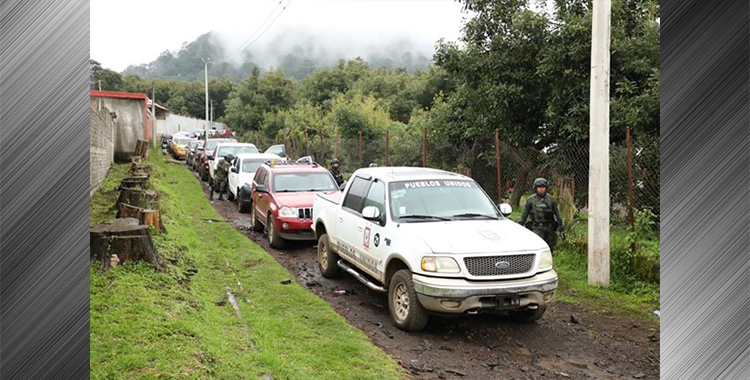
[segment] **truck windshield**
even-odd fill
[[[242,161],[242,172],[247,173],[255,173],[260,166],[266,161],[268,161],[268,159],[246,159]]]
[[[230,154],[236,155],[240,153],[259,153],[258,149],[255,146],[250,145],[246,146],[232,146],[220,147],[217,153],[217,158],[220,158]]]
[[[317,172],[319,173],[305,172],[307,173],[282,173],[276,174],[273,178],[273,192],[295,192],[318,191],[334,191],[339,189],[330,174]]]
[[[432,221],[464,219],[497,219],[501,218],[495,206],[477,183],[469,180],[423,180],[419,181],[390,182],[390,205],[393,218],[402,221],[428,222]]]

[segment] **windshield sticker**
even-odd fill
[[[393,190],[391,193],[392,198],[399,198],[404,196],[406,192],[406,190],[404,189],[396,189],[398,190]]]
[[[394,193],[402,189],[430,188],[433,187],[450,187],[471,188],[475,187],[474,181],[466,181],[444,180],[430,180],[428,181],[414,181],[408,182],[396,183],[397,188]]]

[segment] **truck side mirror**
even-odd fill
[[[503,216],[506,217],[510,216],[512,213],[512,207],[507,203],[503,203],[499,205],[499,207],[500,211]]]
[[[257,187],[256,185],[255,191],[261,193],[268,193],[268,189],[265,186],[259,185]]]
[[[378,208],[373,206],[368,206],[363,209],[362,214],[363,218],[367,220],[378,222],[380,222],[380,216],[381,216],[380,212]]]
[[[234,167],[231,167],[231,172],[236,173],[238,173],[238,168]]]

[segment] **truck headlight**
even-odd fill
[[[550,250],[545,250],[540,253],[539,265],[538,263],[539,270],[540,269],[551,269],[553,262],[552,256]]]
[[[298,211],[296,207],[281,207],[279,210],[279,216],[282,217],[293,218],[297,218],[298,216]]]
[[[426,272],[447,273],[460,273],[460,268],[454,258],[448,257],[424,256],[421,261],[421,269]]]

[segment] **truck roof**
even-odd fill
[[[269,167],[272,172],[328,172],[327,168],[314,164],[305,163],[285,162],[275,162],[273,165],[265,164],[262,165]]]
[[[448,180],[467,179],[472,179],[463,175],[438,169],[414,167],[372,167],[357,170],[354,174],[360,174],[371,175],[382,179],[388,181],[415,180],[432,179],[444,179]]]
[[[283,158],[275,154],[265,153],[239,153],[235,155],[235,158],[242,159],[248,158],[249,159],[266,159],[268,160],[275,159],[279,160]]]

